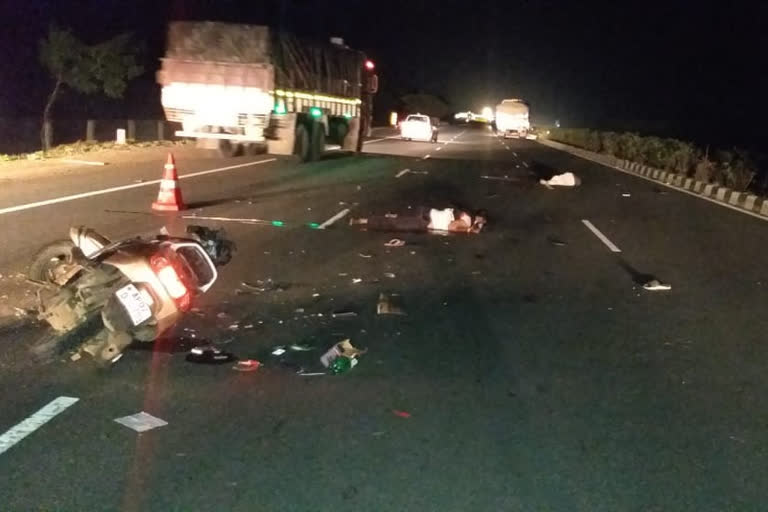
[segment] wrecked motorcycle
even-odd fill
[[[54,330],[53,347],[60,350],[65,341],[74,338],[85,338],[81,345],[82,350],[90,354],[100,365],[108,366],[120,359],[124,351],[133,341],[152,342],[174,325],[191,307],[196,297],[209,290],[217,278],[217,268],[230,260],[235,248],[233,243],[223,237],[222,232],[199,226],[187,226],[187,238],[171,237],[166,232],[151,239],[134,238],[113,242],[91,229],[83,227],[70,228],[70,241],[57,242],[43,248],[32,261],[29,272],[30,279],[43,283],[54,292],[45,296],[38,292],[39,318]]]

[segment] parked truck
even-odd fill
[[[208,22],[172,22],[169,27],[166,52],[156,79],[162,87],[162,103],[167,120],[181,123],[182,129],[175,132],[177,136],[195,138],[199,146],[218,149],[225,156],[265,152],[273,154],[295,154],[303,161],[318,160],[328,144],[350,151],[361,151],[363,136],[370,127],[372,97],[378,85],[378,78],[373,72],[373,65],[362,52],[351,49],[336,37],[328,43],[306,42],[292,35],[263,26]]]
[[[530,129],[529,112],[529,104],[523,100],[517,99],[506,99],[496,106],[495,121],[497,131],[505,137],[526,137]]]

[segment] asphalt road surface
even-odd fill
[[[223,160],[187,147],[175,152],[181,175],[190,175],[180,183],[191,215],[283,221],[282,227],[221,221],[197,222],[226,228],[240,250],[192,315],[160,344],[133,349],[109,371],[99,371],[85,358],[73,363],[66,352],[49,363],[32,358],[29,347],[46,331],[28,316],[12,314],[27,307],[32,293],[19,275],[38,246],[66,236],[69,225],[88,224],[113,237],[150,233],[164,225],[176,231],[192,220],[151,214],[165,153],[157,148],[105,167],[72,167],[57,172],[33,170],[0,186],[1,305],[8,314],[0,328],[0,435],[28,418],[35,431],[0,453],[0,510],[129,511],[323,511],[766,510],[768,454],[768,322],[767,223],[527,141],[498,139],[488,130],[444,126],[438,144],[372,138],[361,156],[334,154],[312,165],[266,156]],[[477,236],[375,233],[348,227],[348,217],[408,211],[421,205],[485,208],[490,212],[489,230]],[[345,338],[367,351],[346,375],[301,376],[296,365],[313,369],[326,348]],[[257,358],[265,364],[253,373],[185,361],[186,349],[205,338],[242,358]],[[537,176],[568,170],[583,178],[582,187],[549,190],[537,183]],[[113,420],[144,410],[168,424],[140,434]],[[408,316],[376,316],[379,293],[399,293]],[[314,350],[272,357],[271,347],[306,344]],[[640,284],[653,277],[673,285],[670,291],[645,292]],[[241,284],[271,278],[277,289],[256,293]],[[335,217],[346,208],[351,213],[322,230],[307,227]],[[394,235],[408,242],[398,249],[383,246]],[[331,318],[333,311],[354,311],[357,317]]]

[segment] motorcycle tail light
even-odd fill
[[[164,256],[156,255],[151,257],[150,264],[161,283],[168,293],[174,300],[179,308],[183,310],[187,308],[190,304],[190,295],[186,286],[178,273],[170,261]]]

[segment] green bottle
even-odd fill
[[[351,358],[344,356],[339,356],[331,362],[329,366],[329,370],[331,374],[336,375],[344,373],[348,371],[355,366],[358,362],[356,358]]]

